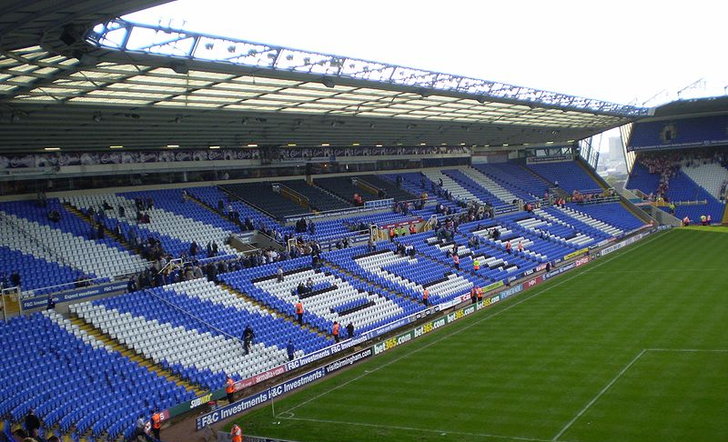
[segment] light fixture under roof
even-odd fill
[[[177,144],[169,144],[165,146],[168,148],[177,148],[181,147]]]
[[[420,145],[421,146],[426,146],[426,143],[425,142],[421,142]]]
[[[383,147],[383,145],[381,144],[376,144],[375,147]]]
[[[321,147],[328,147],[331,145],[328,143],[323,143],[322,142]]]
[[[296,143],[288,143],[287,146],[290,147],[296,147]]]
[[[43,149],[46,151],[59,151],[62,149],[59,147],[44,147]]]
[[[323,77],[321,80],[322,84],[327,87],[330,88],[334,88],[335,86],[334,80],[332,78],[328,77]]]
[[[358,146],[361,144],[359,143],[355,143],[357,142],[353,143],[352,142],[352,146]]]
[[[247,147],[258,147],[258,145],[253,143],[249,144],[247,144]]]
[[[112,149],[121,149],[125,146],[121,145],[110,145],[109,148]]]
[[[218,145],[211,145],[210,144],[209,149],[220,149],[220,146]]]

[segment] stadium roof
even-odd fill
[[[165,1],[97,2],[49,1],[44,8],[17,2],[21,6],[0,11],[0,113],[0,151],[33,150],[51,146],[72,149],[104,149],[111,145],[140,149],[177,145],[185,147],[268,145],[417,145],[479,145],[520,147],[527,144],[572,142],[648,115],[646,109],[493,82],[349,58],[125,22],[113,17]]]

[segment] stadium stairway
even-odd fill
[[[218,282],[217,285],[222,289],[228,292],[232,295],[244,301],[254,305],[255,307],[272,315],[281,317],[287,322],[323,337],[328,337],[329,334],[325,331],[314,327],[306,323],[299,325],[295,317],[287,312],[272,309],[263,303],[227,284],[222,282]]]
[[[72,324],[80,328],[106,345],[122,354],[126,358],[145,368],[149,371],[170,381],[192,392],[198,397],[206,393],[206,391],[182,378],[176,374],[145,358],[108,335],[87,322],[74,313],[68,317]]]
[[[512,204],[513,201],[520,198],[475,168],[470,167],[461,169],[461,172],[468,177],[494,195],[504,204]]]
[[[70,213],[76,216],[82,220],[89,224],[89,228],[94,225],[94,220],[89,216],[85,214],[81,211],[67,202],[63,202],[63,207]],[[104,225],[103,228],[105,235],[114,239],[118,243],[123,246],[123,248],[135,254],[138,254],[137,250],[133,249],[128,242]]]
[[[225,220],[230,221],[230,219],[226,217],[223,213],[221,213],[214,207],[205,201],[199,198],[191,192],[187,192],[187,200],[191,201],[195,203],[219,217]]]

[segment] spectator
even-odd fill
[[[60,214],[56,209],[52,210],[48,213],[48,219],[53,222],[56,223],[60,222],[61,218],[61,216]]]
[[[135,426],[135,431],[133,436],[133,440],[140,440],[144,441],[148,440],[147,435],[145,430],[146,428],[146,422],[142,415],[139,415],[136,421]]]
[[[21,283],[21,277],[18,271],[16,269],[10,276],[10,281],[11,287],[20,287]]]
[[[292,342],[289,338],[286,348],[289,362],[290,360],[291,362],[294,358],[294,347]]]
[[[152,431],[155,438],[155,439],[159,440],[161,439],[160,435],[161,425],[161,415],[159,411],[155,410],[151,417]]]
[[[225,388],[226,392],[226,396],[229,404],[233,403],[234,401],[235,383],[233,379],[229,376],[228,376],[226,380]]]
[[[199,250],[199,247],[194,239],[190,246],[189,252],[190,256],[194,258],[197,254]]]
[[[295,311],[297,316],[297,320],[300,326],[304,325],[303,324],[303,320],[302,320],[304,312],[304,308],[300,300],[299,299],[295,305]]]
[[[236,424],[234,424],[230,430],[231,442],[243,442],[243,436],[242,429]]]
[[[25,429],[30,437],[37,438],[38,436],[38,431],[40,428],[40,422],[39,418],[35,415],[33,407],[28,412],[24,419]]]
[[[346,326],[347,336],[349,338],[353,338],[354,336],[354,327],[353,323],[349,322],[350,323]]]
[[[246,325],[246,328],[244,329],[243,336],[244,350],[246,355],[249,354],[252,342],[254,338],[255,334],[253,330],[250,326],[251,325]]]
[[[51,294],[48,294],[47,299],[47,305],[46,310],[54,310],[55,307],[55,303]]]
[[[336,321],[334,321],[332,328],[332,334],[334,338],[336,343],[340,342],[340,338],[339,334],[340,330],[340,324]]]

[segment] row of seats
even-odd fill
[[[547,190],[552,184],[543,179],[521,164],[514,162],[508,162],[504,163],[480,164],[474,164],[473,168],[490,178],[525,201],[542,198]]]
[[[310,209],[296,203],[277,192],[274,192],[271,182],[260,182],[258,183],[244,183],[232,184],[221,186],[224,190],[247,202],[249,204],[268,213],[275,218],[281,220],[288,216],[297,215],[302,215],[310,213]]]
[[[25,317],[17,317],[0,325],[0,336],[6,344],[0,354],[3,369],[0,373],[0,413],[9,417],[16,422],[21,421],[32,407],[46,429],[57,426],[63,434],[82,434],[89,432],[94,437],[111,440],[121,436],[129,438],[134,430],[134,422],[140,415],[149,418],[154,410],[162,410],[194,397],[193,393],[145,369],[109,348],[55,312],[46,311]]]
[[[217,242],[221,255],[238,255],[237,251],[225,244],[231,232],[213,224],[219,217],[211,212],[207,211],[208,219],[204,222],[157,207],[156,200],[165,201],[169,204],[169,196],[146,192],[140,192],[126,197],[114,194],[98,194],[69,197],[68,202],[77,208],[86,210],[101,207],[104,201],[116,208],[120,206],[125,208],[124,218],[115,210],[107,211],[106,216],[122,224],[122,230],[134,229],[141,243],[147,236],[153,236],[161,241],[165,250],[174,255],[178,256],[189,251],[190,244],[194,241],[203,248],[208,242]],[[155,201],[154,207],[143,211],[149,215],[150,223],[146,224],[139,224],[135,218],[136,208],[133,197],[148,197]],[[182,199],[181,190],[179,196],[174,198],[178,206],[186,206]]]
[[[318,211],[324,211],[341,210],[349,208],[353,206],[353,204],[341,198],[339,198],[317,186],[310,185],[306,182],[302,180],[281,181],[280,183],[308,198],[309,203],[311,207]]]
[[[146,267],[146,262],[138,256],[124,250],[91,240],[21,217],[5,212],[0,211],[3,223],[2,245],[10,249],[33,255],[35,257],[67,267],[75,269],[83,275],[108,279],[118,275],[124,275],[138,271]],[[53,281],[59,284],[70,282],[62,275]]]
[[[520,197],[512,192],[508,189],[475,168],[469,167],[467,168],[460,169],[460,172],[495,196],[499,199],[501,204],[512,204],[513,201],[519,199]],[[533,198],[524,198],[525,202]]]
[[[487,203],[493,206],[504,204],[511,204],[513,200],[507,201],[502,201],[495,195],[474,180],[459,169],[453,169],[449,170],[444,170],[443,173],[475,196],[479,202]]]
[[[568,162],[538,163],[528,164],[527,167],[534,171],[552,183],[558,183],[559,187],[570,193],[575,190],[584,191],[600,189],[601,187],[587,172],[577,161],[569,161]]]

